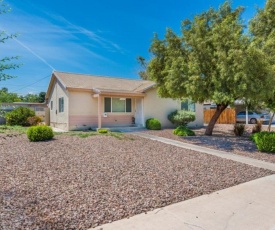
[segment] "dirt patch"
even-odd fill
[[[56,136],[54,140],[45,142],[33,143],[27,140],[26,135],[6,136],[1,135],[0,143],[0,229],[85,229],[131,216],[157,208],[229,187],[264,176],[272,174],[271,171],[253,167],[243,164],[213,156],[203,154],[154,141],[129,135],[125,135],[130,138],[120,140],[109,136],[94,136],[82,138],[76,136],[60,135]]]
[[[146,133],[175,140],[207,147],[224,151],[230,152],[236,154],[241,155],[268,162],[275,163],[275,154],[271,154],[265,153],[258,151],[256,145],[249,139],[253,126],[254,125],[248,125],[246,129],[245,135],[242,137],[238,137],[234,136],[233,131],[233,125],[216,125],[212,136],[204,136],[205,128],[198,129],[194,129],[196,136],[190,137],[183,137],[177,136],[172,133],[173,129],[155,130],[148,130],[143,132],[147,132]]]

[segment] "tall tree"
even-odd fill
[[[0,103],[5,103],[20,102],[21,100],[19,96],[17,95],[19,94],[13,93],[9,93],[7,88],[6,87],[2,87],[4,88],[0,89]]]
[[[46,92],[40,92],[38,96],[38,102],[40,103],[44,103],[45,101]]]
[[[24,102],[42,103],[45,102],[45,97],[46,93],[45,92],[41,92],[38,94],[33,94],[29,93],[23,96],[21,96],[21,100]]]
[[[139,56],[138,55],[137,60],[140,65],[142,69],[142,71],[141,69],[138,73],[141,79],[145,80],[149,80],[149,78],[150,80],[149,75],[147,70],[148,64],[145,59],[146,58],[141,57],[143,56]]]
[[[272,72],[273,78],[275,78],[275,0],[267,0],[266,4],[264,9],[258,9],[258,11],[254,18],[250,22],[250,30],[253,37],[253,43],[264,52],[266,58],[270,64],[270,68]],[[268,128],[270,132],[271,123],[274,117],[275,111],[275,87],[273,84],[273,94],[272,94],[264,100],[266,107],[270,109],[273,113],[270,120]]]
[[[205,12],[195,16],[193,20],[184,20],[182,23],[182,33],[180,37],[170,29],[168,29],[164,39],[160,40],[156,34],[153,40],[150,49],[153,56],[148,65],[148,71],[151,79],[157,82],[159,94],[163,97],[180,98],[189,98],[193,101],[202,103],[207,100],[216,103],[217,108],[207,127],[205,134],[212,135],[215,124],[222,112],[237,99],[248,98],[262,97],[265,93],[263,89],[268,90],[270,86],[271,79],[268,65],[263,52],[250,44],[250,40],[248,36],[244,34],[244,25],[242,24],[241,15],[243,11],[242,7],[233,9],[229,3],[225,2],[216,10],[212,8]]]
[[[13,62],[17,59],[18,59],[18,56],[16,56],[6,57],[8,56],[0,58],[0,81],[3,80],[9,79],[15,77],[7,73],[5,73],[5,70],[9,70],[18,68],[19,66],[19,64]],[[6,33],[5,31],[0,31],[0,43],[5,43],[6,41],[7,40],[16,37],[15,33],[11,35]],[[10,10],[3,0],[0,0],[0,15],[6,13],[10,11]]]

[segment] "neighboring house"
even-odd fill
[[[43,122],[45,119],[45,111],[47,110],[47,106],[45,103],[41,103],[23,102],[14,102],[12,103],[0,103],[0,110],[4,111],[5,112],[9,112],[19,107],[25,107],[35,111],[35,115],[41,117]],[[0,124],[5,124],[6,122],[5,118],[4,117],[0,117]]]
[[[126,79],[109,77],[95,76],[79,74],[60,72],[54,71],[52,75],[46,95],[46,100],[50,109],[50,125],[65,130],[75,130],[92,128],[133,126],[144,127],[145,123],[148,118],[155,118],[159,119],[163,127],[173,127],[167,117],[171,112],[181,108],[181,101],[158,97],[155,83],[151,81]],[[192,124],[195,126],[203,126],[203,105],[196,104],[197,121]]]

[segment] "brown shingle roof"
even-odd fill
[[[59,72],[56,71],[52,74],[57,77],[66,88],[83,89],[97,89],[101,91],[107,91],[138,92],[143,92],[155,85],[154,81],[140,80],[136,80],[121,78],[108,77],[88,75],[71,73]]]

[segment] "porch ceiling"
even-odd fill
[[[102,96],[110,96],[127,97],[144,97],[145,95],[146,94],[138,92],[124,91],[107,90],[103,89],[105,90],[99,89],[93,89],[94,97],[98,97],[99,95]]]

